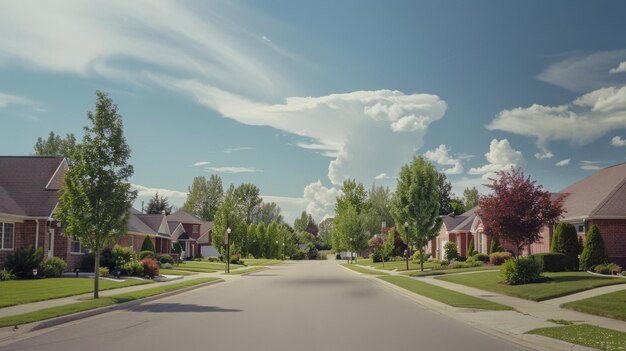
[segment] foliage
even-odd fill
[[[382,262],[383,260],[382,250],[380,249],[375,249],[370,256],[370,259],[371,257],[373,263]]]
[[[501,244],[497,236],[493,236],[493,238],[490,245],[489,251],[490,255],[491,253],[502,252],[504,251],[504,249]]]
[[[95,261],[94,298],[98,297],[100,253],[104,248],[111,245],[127,233],[127,225],[130,215],[131,206],[137,195],[137,191],[132,191],[128,180],[133,174],[133,167],[127,163],[130,156],[130,151],[123,133],[122,117],[118,113],[117,107],[105,93],[97,91],[96,113],[88,112],[88,118],[93,125],[85,127],[82,143],[73,154],[72,166],[65,172],[64,183],[55,215],[65,228],[63,234],[68,237],[75,237],[84,245],[95,252]]]
[[[538,281],[541,277],[541,267],[540,263],[529,257],[523,257],[516,260],[506,260],[502,266],[501,271],[502,274],[506,283],[513,285],[525,284]]]
[[[318,225],[319,231],[320,246],[325,249],[330,249],[332,246],[332,240],[333,224],[334,218],[326,218]]]
[[[540,266],[542,271],[549,272],[561,272],[566,270],[566,264],[565,266],[566,259],[565,255],[561,253],[540,253],[531,255],[529,257],[536,261]]]
[[[243,183],[234,189],[233,195],[236,203],[240,208],[243,214],[246,225],[253,222],[254,218],[257,213],[262,202],[262,198],[260,196],[260,189],[256,185],[249,183]]]
[[[392,254],[394,250],[395,246],[395,228],[392,228],[385,237],[384,242],[382,249],[382,258],[387,261]]]
[[[159,265],[156,259],[155,259],[151,257],[146,257],[141,260],[141,264],[143,268],[143,274],[151,278],[155,278],[154,277],[159,275]]]
[[[449,241],[445,243],[444,247],[445,259],[450,260],[454,260],[458,258],[459,256],[457,248],[457,246],[454,242],[450,241]]]
[[[141,249],[141,252],[145,251],[149,251],[153,253],[157,251],[156,250],[153,242],[151,237],[147,236],[146,236],[143,241]]]
[[[374,184],[367,194],[367,198],[365,208],[362,213],[364,231],[370,233],[370,235],[382,233],[382,223],[384,222],[387,227],[393,223],[393,218],[390,212],[390,208],[393,194],[388,187],[376,186]]]
[[[337,197],[335,208],[336,214],[342,213],[349,205],[353,207],[354,211],[358,214],[362,213],[366,209],[367,203],[367,194],[365,188],[362,183],[358,182],[354,179],[348,179],[343,182],[341,195]]]
[[[439,205],[440,203],[439,212],[440,215],[447,215],[454,212],[452,205],[452,187],[451,183],[447,179],[445,173],[439,172],[437,176],[437,185],[439,192]]]
[[[462,200],[457,198],[450,199],[450,203],[452,211],[455,215],[460,215],[467,211],[467,210]]]
[[[173,265],[175,262],[173,258],[169,255],[163,255],[165,256],[160,256],[158,259],[159,263],[164,264],[169,263],[167,264]]]
[[[160,269],[161,267],[160,273],[164,271],[161,270],[168,269],[172,269],[173,267],[173,265],[169,263],[163,263],[159,262]]]
[[[480,261],[485,263],[490,261],[490,256],[486,254],[482,253],[476,253],[467,260],[476,262]]]
[[[281,213],[281,208],[274,202],[270,203],[261,203],[255,215],[253,223],[257,223],[262,222],[266,225],[268,225],[272,222],[282,223],[283,217]]]
[[[467,256],[470,257],[474,255],[476,253],[474,247],[474,243],[473,238],[470,238],[467,248]]]
[[[466,209],[467,210],[469,210],[479,205],[479,194],[478,190],[474,187],[470,188],[466,188],[463,193],[463,202]]]
[[[483,266],[484,263],[481,261],[472,261],[468,262],[454,262],[452,263],[452,267],[453,269],[457,269],[470,268]]]
[[[622,272],[622,267],[614,263],[608,263],[604,264],[600,264],[595,266],[594,269],[595,272],[600,274],[611,275],[619,275],[620,272]]]
[[[501,265],[506,261],[512,259],[513,257],[512,253],[508,252],[493,252],[493,253],[489,255],[489,262],[493,265]]]
[[[0,282],[3,281],[7,281],[12,280],[16,278],[11,272],[5,269],[0,269]]]
[[[76,142],[76,137],[72,134],[66,134],[65,138],[63,138],[59,135],[55,135],[55,133],[51,131],[46,140],[40,137],[38,138],[34,147],[36,156],[61,156],[65,157],[71,161],[74,152],[77,147]]]
[[[587,346],[591,348],[606,351],[623,351],[626,344],[626,333],[611,329],[604,328],[593,325],[586,324],[541,328],[532,330],[526,333],[535,334],[564,341],[569,343]]]
[[[172,211],[173,206],[169,204],[167,197],[163,196],[159,196],[158,190],[153,197],[149,201],[146,209],[146,213],[151,214],[163,214],[169,215]]]
[[[307,254],[307,258],[310,260],[317,260],[318,258],[318,251],[316,247],[311,247],[308,252]]]
[[[596,265],[608,263],[608,256],[603,239],[597,226],[593,224],[587,233],[584,248],[580,256],[580,270],[592,270]]]
[[[5,268],[9,270],[11,273],[20,278],[33,278],[33,270],[38,268],[44,257],[43,250],[41,247],[36,249],[29,245],[27,246],[16,249],[13,254],[9,255],[5,263]]]
[[[350,203],[345,203],[342,208],[335,218],[333,229],[334,230],[333,237],[335,240],[333,247],[338,251],[342,251],[347,250],[353,252],[359,252],[367,248],[368,235],[363,231],[362,222],[362,217],[358,215],[355,207]]]
[[[141,251],[138,258],[140,259],[138,260],[143,260],[145,257],[156,258],[156,256],[154,252],[149,250],[144,250],[142,251]]]
[[[113,270],[119,270],[121,274],[129,275],[134,276],[141,276],[143,269],[133,249],[128,247],[124,247],[119,245],[115,245],[111,252],[114,262]]]
[[[578,256],[582,253],[582,249],[578,239],[576,227],[570,223],[562,222],[557,225],[553,238],[551,248],[551,252],[556,253],[561,253],[565,255],[565,269],[574,271],[579,269],[579,260]]]
[[[99,269],[100,273],[99,271],[101,277],[108,277],[110,274],[110,272],[108,268],[106,267],[100,267]]]
[[[231,244],[235,243],[239,245],[243,244],[247,233],[247,226],[244,215],[241,210],[237,205],[233,196],[226,196],[226,197],[216,213],[215,218],[212,239],[212,245],[219,251],[220,255],[224,256],[226,255],[224,237],[228,228],[231,228],[230,241]],[[247,247],[243,247],[245,253],[246,253]]]
[[[46,277],[62,277],[63,273],[67,271],[68,266],[66,262],[62,259],[57,257],[51,257],[42,261],[39,266],[38,271],[38,275]]]
[[[412,241],[422,253],[425,246],[438,235],[443,219],[439,216],[440,202],[440,197],[438,185],[439,176],[432,164],[422,157],[414,157],[412,162],[401,169],[391,210],[395,223],[409,223],[408,241],[408,249]]]
[[[430,253],[426,253],[422,254],[420,251],[416,251],[412,256],[411,258],[414,263],[422,263],[427,261],[431,256],[431,254]]]

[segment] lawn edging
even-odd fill
[[[141,297],[125,302],[112,304],[65,315],[62,315],[48,319],[43,318],[39,320],[31,321],[24,323],[12,323],[7,325],[6,322],[0,327],[0,331],[7,331],[14,330],[8,338],[25,333],[55,326],[105,313],[108,312],[127,308],[144,303],[164,298],[196,289],[223,282],[225,280],[218,278],[198,278],[203,282],[188,286],[145,297]],[[0,320],[19,317],[19,315],[2,318]],[[79,302],[75,304],[87,303],[94,300]],[[19,325],[19,329],[14,329],[13,325]],[[26,314],[33,314],[41,311],[30,312]],[[197,279],[193,279],[186,282],[192,282]],[[60,308],[66,306],[58,306],[53,308]],[[139,290],[133,293],[141,292],[143,290]],[[177,285],[182,283],[176,283],[171,285]],[[4,340],[0,336],[0,341]],[[106,300],[106,297],[101,298]],[[212,279],[207,281],[206,279]],[[119,296],[126,294],[120,294]]]

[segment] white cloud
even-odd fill
[[[534,157],[541,160],[542,159],[546,159],[554,157],[554,154],[549,151],[545,150],[546,151],[540,152],[535,153]]]
[[[194,167],[205,166],[211,163],[208,161],[198,161],[200,162],[195,162],[193,165]]]
[[[254,167],[243,167],[229,166],[226,166],[222,167],[208,167],[204,169],[206,170],[219,173],[250,173],[261,172],[263,171],[257,169]]]
[[[609,73],[614,74],[618,73],[622,73],[626,72],[626,61],[623,61],[616,67],[610,69],[609,72]]]
[[[394,178],[384,173],[380,173],[373,178],[376,180],[382,180]]]
[[[16,105],[32,105],[33,103],[29,100],[25,98],[0,92],[0,108],[2,108],[6,107],[11,104]]]
[[[596,161],[581,161],[581,166],[580,168],[584,170],[590,170],[588,171],[599,170],[603,168],[599,165],[603,163],[604,162]]]
[[[512,148],[508,140],[506,138],[499,141],[497,139],[493,139],[490,143],[489,151],[485,155],[488,163],[477,168],[472,168],[467,172],[472,175],[482,175],[482,179],[485,180],[493,177],[495,173],[502,170],[506,170],[512,167],[519,167],[524,166],[526,162],[521,152]]]
[[[316,221],[318,223],[325,218],[333,215],[337,196],[341,194],[340,190],[334,187],[325,187],[319,180],[308,185],[304,189],[302,198],[265,195],[262,196],[265,202],[275,202],[281,207],[284,218],[286,222],[291,223],[300,215],[302,211],[306,211],[311,214]]]
[[[178,191],[169,189],[159,188],[154,188],[148,187],[141,185],[135,184],[131,184],[131,188],[138,191],[138,196],[135,202],[134,207],[140,210],[142,201],[147,204],[150,199],[154,194],[158,192],[160,196],[164,196],[167,197],[170,204],[178,207],[182,207],[187,197],[187,192]]]
[[[620,136],[616,136],[611,139],[611,145],[617,147],[622,147],[626,146],[626,140],[621,138]]]
[[[235,148],[230,148],[223,151],[223,153],[230,153],[242,151],[248,150],[252,150],[255,148],[251,147],[239,147]]]
[[[570,164],[571,159],[567,158],[569,159],[566,159],[559,161],[555,164],[558,168],[559,167],[565,166]]]
[[[450,175],[462,174],[464,172],[464,168],[460,157],[456,156],[453,157],[450,153],[451,149],[445,145],[441,143],[437,148],[433,150],[429,150],[424,153],[424,157],[434,162],[439,165],[448,166],[453,166],[443,170],[444,173]]]
[[[538,146],[543,154],[549,153],[546,145],[551,141],[563,140],[568,141],[575,145],[584,145],[594,141],[614,129],[624,128],[626,124],[626,87],[611,87],[596,90],[579,97],[569,104],[556,106],[544,106],[535,104],[526,108],[517,108],[501,111],[495,119],[486,127],[490,130],[500,130],[529,137],[536,138]]]

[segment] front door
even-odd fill
[[[54,229],[49,229],[48,234],[48,244],[47,257],[50,258],[54,256]]]

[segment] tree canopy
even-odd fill
[[[165,213],[163,214],[169,215],[172,211],[173,206],[169,204],[168,198],[164,196],[159,196],[157,191],[155,194],[149,201],[146,208],[146,213],[151,214],[160,214]]]
[[[465,207],[466,210],[469,210],[479,205],[479,194],[478,190],[474,187],[470,188],[466,188],[463,193],[463,203]]]
[[[71,133],[66,135],[64,138],[51,131],[46,139],[39,137],[34,145],[35,155],[42,156],[62,156],[67,158],[71,161],[74,152],[77,146],[75,136]]]

